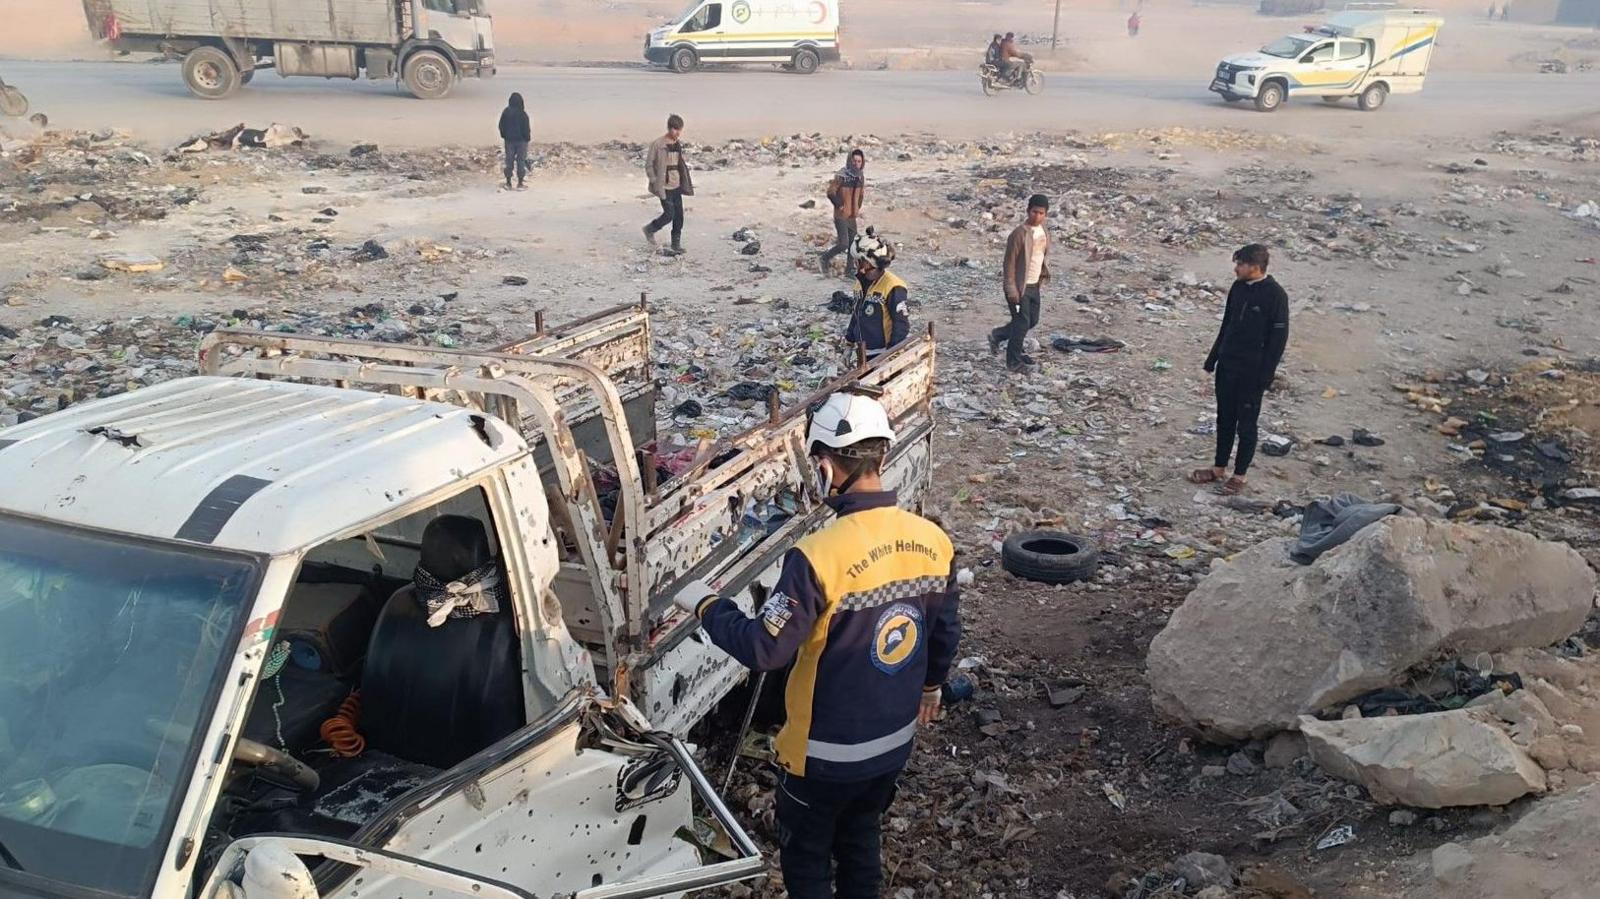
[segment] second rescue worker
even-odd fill
[[[872,359],[906,340],[910,333],[908,288],[905,282],[888,269],[894,258],[893,246],[887,241],[877,236],[871,227],[853,240],[852,253],[856,262],[858,288],[846,335],[847,342],[863,344],[867,358]]]
[[[891,802],[919,723],[931,723],[940,706],[940,689],[956,653],[960,630],[952,542],[938,525],[897,506],[895,492],[884,489],[879,473],[894,436],[884,408],[871,397],[835,392],[814,412],[807,436],[819,486],[838,520],[801,540],[786,556],[774,592],[753,618],[704,583],[691,584],[677,595],[675,604],[696,614],[714,643],[751,669],[779,670],[793,662],[786,689],[787,719],[775,742],[780,775],[776,809],[784,886],[792,899],[878,899],[881,883],[881,818]]]

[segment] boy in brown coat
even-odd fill
[[[653,246],[656,242],[656,232],[671,224],[671,254],[680,255],[684,252],[681,244],[684,216],[682,199],[694,193],[688,165],[682,149],[681,138],[684,122],[680,116],[673,114],[668,116],[666,133],[651,143],[646,154],[646,166],[649,191],[661,201],[662,214],[643,227],[644,236]]]
[[[1037,193],[1029,199],[1026,220],[1011,233],[1007,241],[1003,266],[1003,291],[1010,318],[1008,322],[992,330],[988,338],[991,353],[997,352],[1003,342],[1006,346],[1006,366],[1011,372],[1024,373],[1034,370],[1035,361],[1023,351],[1024,340],[1029,330],[1037,326],[1040,315],[1040,288],[1051,279],[1046,259],[1051,240],[1044,226],[1049,204],[1048,198]]]
[[[829,274],[832,260],[841,253],[848,254],[858,231],[858,217],[864,201],[865,188],[864,169],[864,153],[859,149],[853,149],[847,158],[847,165],[837,173],[830,182],[826,194],[833,207],[837,242],[819,256],[819,269],[824,276]],[[846,272],[853,269],[847,254]]]

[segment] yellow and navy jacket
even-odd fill
[[[907,286],[903,280],[884,269],[875,281],[869,284],[859,275],[857,293],[846,335],[847,342],[865,344],[867,357],[872,358],[906,340],[910,333],[910,327]]]
[[[938,525],[897,507],[894,492],[870,492],[827,498],[838,517],[833,524],[802,539],[786,556],[776,588],[754,618],[748,616],[732,601],[710,596],[696,610],[712,642],[753,670],[777,670],[792,664],[786,691],[787,720],[776,740],[777,763],[792,775],[835,781],[863,780],[901,769],[910,755],[922,691],[942,685],[955,656],[960,634],[959,599],[952,562],[953,543]]]

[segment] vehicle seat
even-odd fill
[[[362,675],[361,722],[369,747],[407,761],[442,769],[450,768],[525,724],[519,644],[509,600],[497,612],[468,618],[450,618],[438,627],[430,627],[412,584],[396,590],[381,610],[369,642]],[[463,516],[440,516],[426,526],[421,543],[419,565],[442,582],[453,581],[496,558],[482,522]]]

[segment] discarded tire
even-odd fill
[[[1005,569],[1018,577],[1050,584],[1062,584],[1086,579],[1092,576],[1098,566],[1099,554],[1090,538],[1049,530],[1035,530],[1014,534],[1005,540],[1002,547],[1002,564]]]

